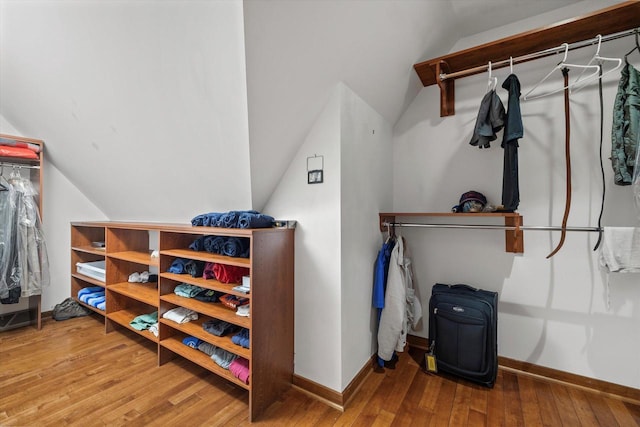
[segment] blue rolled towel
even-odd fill
[[[223,246],[225,242],[225,238],[221,236],[207,236],[204,240],[203,246],[205,251],[210,253],[217,254],[223,254]]]
[[[218,227],[229,228],[237,228],[238,212],[239,211],[229,211],[221,216],[218,221],[217,224]]]
[[[216,226],[218,219],[223,213],[211,212],[207,213],[198,215],[191,220],[192,226]]]
[[[88,304],[88,300],[91,298],[99,297],[100,296],[104,296],[104,290],[102,290],[97,292],[91,293],[86,293],[82,295],[79,299],[81,301],[86,304]]]
[[[244,327],[241,331],[236,334],[232,336],[232,342],[236,344],[246,348],[250,348],[249,334],[249,330],[245,328]]]
[[[104,288],[97,286],[93,287],[86,287],[79,290],[77,295],[79,300],[82,295],[98,292],[102,290],[104,290]]]
[[[262,214],[250,212],[244,212],[239,215],[237,227],[242,229],[253,228],[268,228],[272,227],[274,222],[274,218],[270,216]]]
[[[238,257],[249,258],[249,239],[247,238],[228,237],[225,241],[222,250],[222,254],[227,256],[234,257]]]
[[[105,302],[106,300],[104,293],[101,295],[100,295],[90,298],[87,299],[87,304],[94,307],[97,307],[98,304],[101,303]]]
[[[205,214],[200,214],[202,215],[197,215],[196,217],[192,218],[191,222],[192,226],[202,226]]]
[[[183,274],[186,272],[185,267],[187,260],[180,258],[176,258],[172,263],[168,270],[168,272],[178,274]]]
[[[204,249],[204,242],[205,236],[200,236],[202,237],[199,237],[195,240],[189,245],[189,249],[196,251],[203,251]]]
[[[189,337],[185,337],[182,342],[186,345],[192,348],[196,348],[197,349],[199,344],[202,342],[201,340],[196,338],[192,336],[187,336]]]
[[[106,311],[106,301],[104,301],[102,302],[97,304],[96,307],[98,309],[103,310],[101,311]]]

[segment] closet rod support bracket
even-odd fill
[[[440,117],[455,116],[455,79],[448,79],[442,80],[441,75],[450,72],[450,68],[447,62],[443,60],[441,60],[435,63],[435,70],[434,70],[436,82],[440,89]]]
[[[523,215],[518,215],[516,216],[505,216],[505,226],[512,227],[516,228],[512,230],[505,230],[505,251],[512,253],[524,253],[524,234],[522,229],[520,228],[523,224]]]

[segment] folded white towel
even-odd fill
[[[168,311],[164,313],[162,317],[180,324],[189,322],[189,321],[198,319],[198,315],[195,311],[182,307],[178,307]]]
[[[600,265],[605,268],[610,272],[616,272],[627,273],[640,272],[640,227],[604,227],[603,234],[603,243],[600,254]]]

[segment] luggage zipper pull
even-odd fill
[[[434,308],[434,314],[437,314],[438,308],[436,308],[438,307]]]

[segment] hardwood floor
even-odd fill
[[[41,332],[29,327],[0,333],[0,426],[121,426],[248,426],[247,392],[180,358],[157,368],[155,345],[128,331],[104,334],[104,326],[90,316],[61,322],[45,319]],[[267,410],[255,425],[276,426],[509,426],[640,426],[640,405],[501,369],[495,387],[491,390],[455,378],[425,374],[419,366],[424,352],[412,350],[402,355],[395,369],[369,375],[343,413],[293,388]]]

